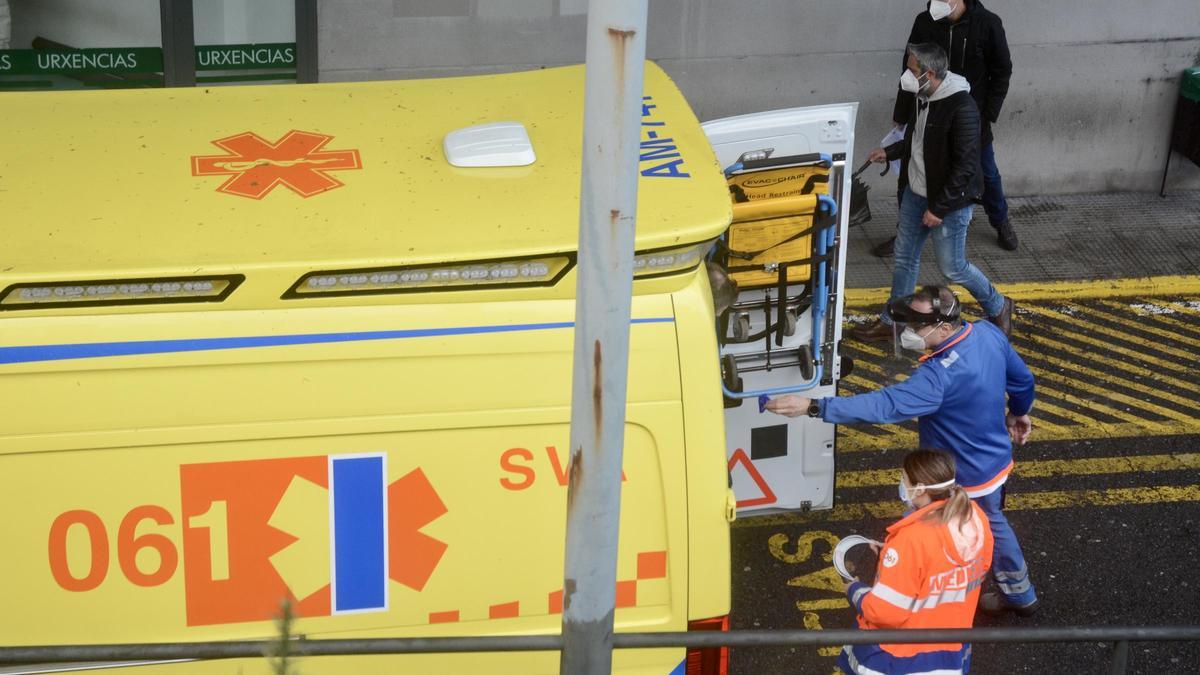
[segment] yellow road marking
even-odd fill
[[[864,370],[878,377],[885,377],[888,375],[881,367],[874,363],[860,359],[855,361],[854,366],[854,371]]]
[[[1157,373],[1144,367],[1129,364],[1119,358],[1103,358],[1102,353],[1090,357],[1102,361],[1105,367],[1115,368],[1126,372],[1135,377],[1144,378],[1167,383],[1174,387],[1200,393],[1200,387],[1190,382],[1170,375]],[[1064,342],[1054,342],[1038,337],[1030,337],[1031,341],[1039,345],[1053,345],[1058,349],[1074,356],[1089,358],[1087,351]],[[1088,369],[1093,374],[1100,372],[1072,361],[1056,358],[1043,353],[1037,353],[1029,357],[1035,359],[1040,358],[1044,360],[1057,360],[1057,365],[1074,370]],[[1129,379],[1122,379],[1119,383],[1126,384],[1130,383]],[[1160,389],[1150,389],[1156,394],[1161,395]],[[1102,376],[1107,379],[1112,374],[1106,373]],[[1102,348],[1117,349],[1109,345]],[[1190,407],[1194,404],[1190,401],[1186,404]],[[1080,337],[1080,341],[1089,342]]]
[[[1136,409],[1141,409],[1182,422],[1196,423],[1200,421],[1194,416],[1163,407],[1157,407],[1153,404],[1121,393],[1118,388],[1136,389],[1133,383],[1123,380],[1110,383],[1110,388],[1095,385],[1089,382],[1074,379],[1036,367],[1031,366],[1040,387],[1045,392],[1054,392],[1054,396],[1064,401],[1072,403],[1085,409],[1093,409],[1125,421],[1144,425],[1149,430],[1156,431],[1162,426],[1162,422],[1149,420],[1143,417],[1109,405],[1110,403],[1119,402]],[[1043,383],[1048,381],[1071,386],[1094,395],[1097,399],[1085,399],[1063,392],[1057,392],[1051,387]],[[1082,366],[1074,365],[1077,370],[1083,370]]]
[[[1105,335],[1126,341],[1137,342],[1137,338],[1128,334],[1092,323],[1088,323],[1076,317],[1035,306],[1027,306],[1025,309],[1033,313],[1070,324],[1083,330]],[[1195,372],[1191,368],[1156,358],[1143,352],[1132,350],[1072,332],[1071,338],[1105,349],[1132,356],[1144,361],[1189,374]],[[1196,353],[1173,348],[1168,345],[1157,344],[1153,346],[1156,351],[1193,361],[1199,357]],[[1030,334],[1030,339],[1037,342],[1036,337]],[[1042,341],[1052,344],[1052,342],[1043,339]]]
[[[1200,294],[1200,275],[1170,275],[1165,276],[1097,281],[1037,282],[1006,284],[998,288],[1006,295],[1018,301],[1026,301],[1060,299],[1082,299],[1120,297],[1139,297],[1159,295],[1191,295]],[[890,295],[890,287],[877,288],[849,288],[844,290],[844,302],[846,306],[882,306]],[[967,292],[963,287],[953,286],[953,290],[962,295]]]
[[[835,598],[815,600],[799,601],[796,602],[797,609],[803,611],[815,611],[844,609],[849,607],[848,599],[844,598]]]
[[[1192,315],[1196,315],[1200,316],[1200,307],[1193,306],[1188,304],[1176,301],[1167,301],[1166,304],[1181,311]]]
[[[1147,314],[1143,316],[1130,316],[1129,313],[1133,308],[1127,305],[1105,301],[1101,301],[1095,306],[1080,306],[1085,312],[1089,311],[1120,324],[1127,324],[1136,329],[1155,335],[1172,343],[1181,343],[1196,348],[1200,348],[1200,341],[1175,331],[1171,331],[1152,325],[1143,319],[1155,319],[1162,315]],[[1110,308],[1115,306],[1118,311],[1124,310],[1124,315],[1119,315]]]
[[[1034,426],[1031,442],[1101,438],[1116,439],[1147,436],[1148,429],[1141,423],[1093,423],[1089,426],[1060,427],[1056,429],[1044,428],[1037,418],[1038,406],[1046,405],[1038,402],[1032,414]],[[891,426],[892,436],[875,436],[862,433],[847,425],[841,425],[839,429],[838,452],[859,452],[916,449],[918,441],[917,433],[901,427]],[[1197,433],[1198,424],[1170,421],[1161,423],[1162,428],[1154,432],[1159,436],[1173,436]]]
[[[1091,506],[1121,506],[1189,502],[1200,502],[1200,485],[1154,486],[1100,490],[1064,491],[1024,493],[1009,493],[1006,497],[1006,511],[1034,510]],[[896,520],[903,514],[903,506],[898,500],[840,505],[829,511],[815,511],[743,518],[735,521],[731,526],[738,529],[801,524],[872,519]]]
[[[1200,469],[1200,453],[1184,453],[1176,455],[1154,455],[1127,457],[1089,458],[1073,460],[1048,460],[1022,461],[1016,465],[1015,474],[1022,477],[1049,477],[1063,475],[1091,475]],[[899,480],[899,468],[884,470],[847,471],[837,473],[837,486],[850,488],[882,486],[894,484]]]
[[[1150,387],[1127,378],[1112,380],[1112,374],[1096,370],[1074,361],[1068,361],[1046,354],[1038,354],[1029,360],[1040,360],[1059,367],[1072,370],[1077,373],[1097,378],[1102,382],[1109,378],[1108,386],[1114,389],[1123,389],[1135,391],[1180,405],[1186,409],[1197,409],[1196,401],[1184,398],[1166,391],[1161,388]],[[1182,421],[1196,422],[1200,426],[1200,418],[1196,415],[1190,415],[1155,405],[1151,402],[1138,400],[1136,407],[1147,408],[1159,415]],[[1116,392],[1084,382],[1074,382],[1076,386],[1086,391],[1108,397],[1115,397]],[[1031,366],[1031,370],[1035,371],[1035,377],[1047,377],[1054,380],[1055,375],[1040,368]]]

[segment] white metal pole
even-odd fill
[[[608,675],[611,671],[622,462],[625,419],[637,185],[648,0],[591,0],[588,11],[581,200],[570,444],[571,451],[567,500],[567,520],[560,671],[563,675]]]

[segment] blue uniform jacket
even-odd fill
[[[894,423],[917,417],[920,447],[953,452],[957,462],[957,480],[973,498],[986,495],[1001,485],[1012,467],[1012,447],[1005,423],[1005,404],[1014,415],[1026,415],[1032,408],[1035,388],[1033,375],[1002,332],[989,321],[966,324],[937,350],[928,356],[906,381],[873,392],[854,396],[825,398],[820,401],[821,418],[830,423]]]

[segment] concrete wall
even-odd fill
[[[1196,0],[994,0],[986,5],[1004,18],[1014,62],[1013,86],[996,130],[998,160],[1011,194],[1158,189],[1181,69],[1200,64],[1200,3]],[[922,0],[650,0],[648,54],[675,78],[702,120],[768,109],[844,101],[861,102],[858,132],[860,155],[888,129],[903,44]],[[496,72],[582,62],[584,54],[586,0],[323,0],[320,5],[320,77],[327,81],[428,77]],[[1200,169],[1176,156],[1170,187],[1200,188]]]

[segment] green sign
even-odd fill
[[[196,71],[206,71],[296,68],[295,43],[264,43],[260,44],[210,45],[196,47]]]
[[[144,73],[161,73],[163,69],[162,50],[156,47],[139,47],[135,48],[107,48],[68,50],[0,50],[0,76],[11,75],[37,75],[58,74],[62,75],[106,73],[111,74]]]

